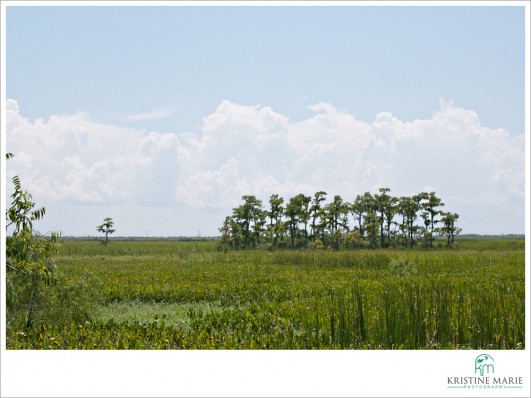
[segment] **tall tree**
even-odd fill
[[[264,227],[267,222],[267,220],[268,212],[262,209],[258,209],[256,212],[253,227],[253,232],[254,236],[253,239],[257,242],[255,243],[260,244],[261,238],[264,232]]]
[[[380,188],[379,190],[380,194],[373,195],[376,203],[376,208],[378,212],[379,216],[378,218],[379,222],[380,232],[379,234],[380,238],[380,247],[384,247],[385,240],[384,235],[384,219],[385,221],[384,213],[387,200],[389,197],[387,194],[390,188]]]
[[[312,198],[303,194],[299,194],[300,207],[300,211],[299,218],[300,216],[300,221],[303,225],[304,243],[307,244],[308,240],[308,232],[307,228],[310,217],[310,213],[309,206]]]
[[[108,217],[104,219],[102,224],[97,227],[97,231],[105,234],[105,239],[104,244],[108,246],[109,238],[109,234],[115,233],[115,229],[113,228],[114,224],[114,221],[109,217]]]
[[[455,237],[461,233],[462,229],[456,226],[456,222],[460,216],[456,213],[446,212],[442,212],[441,215],[442,216],[440,222],[444,225],[439,228],[439,233],[447,238],[446,245],[448,247],[453,246]]]
[[[413,197],[408,196],[404,196],[399,199],[398,207],[398,211],[402,216],[402,223],[400,227],[402,231],[403,235],[403,242],[406,247],[411,247],[415,245],[414,238],[416,232],[416,228],[414,224],[417,218],[417,213],[419,208],[418,201]]]
[[[241,199],[245,202],[238,207],[233,209],[233,217],[240,225],[243,232],[243,243],[244,247],[251,247],[255,245],[256,241],[255,237],[251,235],[251,228],[254,223],[257,222],[262,211],[262,202],[253,195],[244,195]]]
[[[295,239],[297,235],[298,228],[298,224],[300,220],[301,206],[300,196],[298,195],[291,198],[290,199],[288,204],[285,210],[285,215],[287,218],[286,224],[290,235],[291,241],[291,249],[295,248]]]
[[[304,240],[304,244],[306,244],[308,235],[307,230],[307,225],[310,217],[309,208],[309,204],[312,198],[301,193],[291,198],[285,210],[285,215],[287,218],[286,224],[291,238],[291,247],[294,248],[296,238],[302,233]],[[301,231],[299,225],[301,223],[305,226]]]
[[[241,224],[238,222],[232,217],[230,219],[230,229],[231,243],[231,247],[237,250],[240,250],[244,245],[244,236]]]
[[[282,233],[283,229],[281,220],[284,212],[284,206],[283,208],[284,199],[277,194],[272,194],[269,199],[270,209],[267,214],[270,219],[270,223],[267,229],[267,238],[271,244],[276,245],[279,238],[281,238]]]
[[[379,238],[378,229],[380,224],[380,220],[377,212],[371,209],[366,215],[364,219],[364,226],[367,234],[367,238],[369,241],[369,248],[374,249],[378,247],[378,236]]]
[[[334,195],[334,201],[325,206],[325,218],[327,222],[327,227],[330,232],[331,244],[334,250],[339,250],[340,243],[341,237],[341,232],[340,228],[346,228],[346,217],[345,217],[348,212],[348,206],[344,203],[342,198],[338,195]]]
[[[374,197],[368,192],[366,192],[362,195],[357,195],[355,199],[349,207],[351,214],[353,215],[354,221],[358,221],[358,228],[362,239],[365,239],[365,235],[364,220],[365,215],[372,210],[372,205],[374,202]]]
[[[375,195],[374,197],[379,215],[380,231],[380,247],[389,247],[389,242],[391,233],[390,232],[393,218],[396,213],[396,206],[397,199],[387,194],[390,192],[390,188],[380,188],[379,190],[380,194]]]
[[[268,213],[270,220],[270,225],[273,226],[279,222],[282,216],[284,210],[283,207],[284,199],[277,194],[274,194],[269,197],[270,210]]]
[[[311,220],[311,235],[313,240],[315,241],[319,233],[321,224],[316,222],[322,215],[322,207],[321,203],[325,201],[327,193],[323,191],[319,191],[315,193],[309,209],[309,212]]]
[[[231,232],[230,228],[232,220],[231,216],[226,216],[223,223],[222,227],[218,228],[218,230],[221,234],[221,239],[220,237],[221,244],[224,248],[225,249],[231,247]]]
[[[432,247],[435,236],[435,225],[440,221],[434,218],[442,212],[436,208],[446,205],[442,202],[441,198],[437,197],[435,192],[430,192],[428,193],[421,193],[422,199],[425,201],[421,203],[421,207],[424,211],[422,214],[424,221],[426,230],[425,231],[425,246]]]
[[[394,223],[395,224],[393,220],[398,211],[398,204],[399,198],[392,196],[390,196],[386,204],[385,211],[384,209],[385,223],[386,236],[387,238],[386,247],[390,246],[392,242],[392,233],[391,229]]]

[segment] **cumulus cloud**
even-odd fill
[[[17,157],[8,162],[8,176],[17,173],[31,192],[53,200],[90,204],[127,204],[157,206],[178,206],[193,209],[229,209],[237,205],[242,195],[253,194],[265,200],[274,192],[286,197],[299,193],[312,194],[320,189],[352,201],[356,194],[386,186],[397,196],[435,189],[447,202],[450,211],[469,211],[461,217],[471,223],[484,223],[492,212],[502,214],[495,220],[519,220],[523,230],[525,162],[524,135],[482,126],[477,113],[443,101],[431,118],[403,121],[388,112],[381,112],[370,122],[360,120],[328,103],[318,103],[308,108],[315,114],[306,120],[296,122],[266,106],[246,106],[227,101],[221,102],[213,112],[205,117],[195,131],[162,134],[100,123],[81,112],[71,115],[55,115],[46,120],[31,121],[23,116],[16,101],[7,100],[7,149]]]
[[[277,113],[268,107],[244,106],[224,101],[213,113],[204,119],[201,130],[191,138],[186,148],[188,162],[180,167],[189,168],[180,181],[180,196],[191,204],[227,207],[236,205],[243,194],[253,194],[265,200],[272,193],[278,193],[287,197],[300,192],[308,194],[323,189],[331,194],[339,193],[347,200],[353,199],[356,194],[368,191],[375,192],[381,186],[391,187],[395,194],[402,195],[435,190],[448,202],[448,210],[471,212],[461,216],[477,226],[476,232],[487,223],[491,213],[506,214],[507,223],[517,222],[522,228],[524,207],[524,187],[525,169],[524,136],[482,126],[476,112],[455,106],[450,102],[441,101],[440,108],[428,119],[419,119],[405,122],[387,112],[378,113],[371,123],[359,120],[327,103],[319,103],[310,107],[315,116],[293,124],[286,116]],[[500,226],[496,225],[490,230],[500,232]]]
[[[176,135],[171,134],[147,133],[143,131],[98,123],[82,112],[71,115],[55,115],[46,120],[39,119],[32,122],[22,115],[15,100],[7,100],[7,127],[6,144],[8,150],[16,155],[8,164],[8,177],[18,173],[27,188],[35,195],[44,198],[89,204],[110,204],[143,203],[147,201],[154,203],[168,203],[167,195],[171,193],[171,198],[175,197],[175,186],[178,175],[177,148],[178,143]],[[165,194],[153,200],[157,192]]]

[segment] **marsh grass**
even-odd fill
[[[113,242],[107,247],[93,242],[65,241],[57,264],[66,280],[76,281],[87,271],[97,281],[92,288],[97,309],[87,322],[51,322],[32,329],[13,332],[8,337],[8,348],[149,349],[472,349],[523,349],[525,340],[525,257],[521,244],[508,241],[468,240],[453,250],[368,250],[335,252],[319,250],[217,252],[215,242]]]
[[[151,302],[145,302],[138,300],[133,301],[116,302],[100,307],[95,317],[100,321],[105,322],[111,321],[117,323],[130,322],[137,322],[147,324],[157,322],[166,325],[188,330],[191,322],[197,315],[202,316],[207,313],[220,311],[224,308],[219,303],[211,302],[179,303]]]

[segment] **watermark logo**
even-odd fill
[[[504,371],[498,372],[498,364],[496,365],[494,358],[490,355],[485,353],[477,356],[474,361],[474,373],[469,373],[469,375],[447,376],[447,388],[452,389],[518,389],[523,388],[524,381],[522,376],[510,374],[504,374]]]
[[[475,360],[475,371],[476,375],[478,372],[481,377],[482,377],[489,374],[493,374],[494,372],[494,361],[493,357],[488,354],[480,354]]]

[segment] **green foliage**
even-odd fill
[[[216,242],[117,242],[108,248],[82,241],[64,241],[57,256],[57,269],[61,271],[65,285],[74,286],[82,279],[97,291],[85,290],[87,301],[93,293],[101,305],[86,318],[60,322],[50,320],[32,328],[8,331],[8,348],[63,349],[483,349],[525,349],[525,255],[523,245],[510,244],[509,240],[462,239],[457,250],[415,250],[393,249],[382,251],[282,250],[218,251]]]
[[[100,305],[98,283],[96,278],[87,271],[68,281],[61,272],[55,271],[52,276],[45,281],[40,278],[24,274],[9,274],[6,283],[7,290],[6,294],[7,298],[6,313],[8,331],[22,331],[47,325],[65,325],[71,322],[82,323],[91,320],[98,309]]]
[[[446,246],[453,246],[455,238],[463,230],[457,227],[456,223],[459,216],[457,213],[441,212],[442,217],[440,221],[443,225],[439,230],[441,235],[446,237],[447,241],[446,242]]]
[[[6,211],[6,226],[9,227],[13,225],[15,234],[19,233],[22,231],[31,231],[33,227],[33,221],[41,219],[45,213],[45,208],[35,209],[35,204],[32,200],[31,194],[27,191],[23,191],[20,180],[18,176],[14,176],[12,180],[14,187],[14,191],[11,196],[12,200],[11,206]]]
[[[269,200],[270,210],[263,210],[261,201],[254,196],[248,195],[242,197],[243,204],[233,209],[233,214],[225,218],[220,230],[222,239],[220,250],[238,249],[254,249],[262,246],[270,250],[274,248],[288,248],[295,249],[315,247],[315,242],[318,238],[325,247],[335,250],[369,248],[414,247],[420,242],[424,248],[432,248],[438,236],[446,238],[446,247],[453,246],[455,238],[460,234],[461,228],[457,227],[456,222],[459,216],[455,213],[443,212],[438,209],[445,205],[435,192],[424,192],[408,197],[391,197],[389,188],[379,188],[379,194],[366,193],[357,196],[352,203],[346,202],[339,195],[335,195],[330,203],[325,203],[327,193],[323,191],[316,192],[313,198],[302,194],[292,196],[284,207],[284,199],[277,194],[272,194]],[[402,221],[396,221],[401,216]]]
[[[19,177],[15,175],[13,179],[14,191],[11,197],[12,201],[10,206],[6,211],[6,228],[13,228],[12,236],[6,236],[6,318],[8,327],[24,325],[31,327],[36,321],[45,301],[45,286],[51,282],[55,266],[54,256],[57,252],[59,247],[58,242],[59,235],[53,232],[50,238],[33,234],[33,222],[42,218],[45,213],[45,208],[36,208],[36,204],[32,200],[31,194],[23,189]]]
[[[102,224],[98,226],[97,227],[97,231],[105,234],[105,240],[102,242],[106,245],[108,245],[109,241],[109,235],[115,232],[115,229],[113,228],[114,224],[114,221],[109,217],[108,217],[104,219]]]
[[[78,282],[65,283],[61,275],[56,269],[56,261],[55,257],[60,248],[58,233],[52,233],[48,236],[44,236],[33,230],[33,222],[42,219],[45,213],[45,207],[37,208],[30,193],[22,189],[20,178],[16,175],[13,179],[14,190],[10,207],[6,211],[6,227],[12,229],[12,234],[6,237],[6,329],[8,333],[16,333],[46,324],[54,324],[71,320],[79,322],[89,319],[90,308],[95,296],[84,275]],[[12,154],[8,154],[7,158],[11,158]]]

